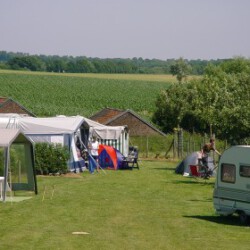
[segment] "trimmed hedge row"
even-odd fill
[[[35,161],[36,173],[39,174],[45,175],[50,174],[60,173],[60,174],[68,172],[67,171],[67,160],[68,162],[70,156],[67,148],[59,144],[37,143],[35,146]]]

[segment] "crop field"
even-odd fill
[[[37,116],[70,115],[81,115],[88,117],[105,107],[109,107],[123,109],[131,109],[145,117],[149,117],[155,109],[155,101],[160,91],[166,89],[171,84],[176,82],[175,78],[171,76],[161,75],[131,75],[117,74],[113,75],[109,74],[65,74],[11,71],[2,70],[0,73],[0,96],[11,97]]]

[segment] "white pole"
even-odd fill
[[[18,182],[21,183],[21,162],[19,159],[18,164],[19,169],[18,167],[19,171],[18,178]]]

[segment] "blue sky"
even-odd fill
[[[188,59],[207,59],[230,58],[237,56],[250,57],[250,0],[245,0],[0,0],[0,50],[16,52],[23,52],[32,54],[81,56],[105,58],[131,58],[135,57],[164,59],[177,58],[182,57]]]

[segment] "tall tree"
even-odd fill
[[[188,74],[190,74],[192,69],[190,65],[189,65],[182,57],[175,61],[175,63],[170,67],[170,71],[172,75],[176,75],[176,77],[179,83],[183,83],[181,82],[186,78]]]
[[[156,104],[157,108],[153,118],[156,123],[162,126],[165,132],[171,131],[178,123],[185,129],[192,131],[194,127],[196,131],[209,133],[211,125],[218,138],[227,139],[231,142],[241,143],[246,142],[250,143],[250,84],[249,65],[250,61],[245,59],[241,60],[236,59],[229,64],[218,66],[211,65],[207,68],[206,73],[203,78],[191,82],[184,85],[179,85],[169,88],[163,93],[159,94]],[[233,64],[233,70],[231,69]]]
[[[41,59],[39,57],[35,56],[18,56],[20,57],[15,57],[11,59],[8,61],[8,65],[9,65],[11,69],[24,69],[34,71],[40,71],[45,70],[45,66]]]

